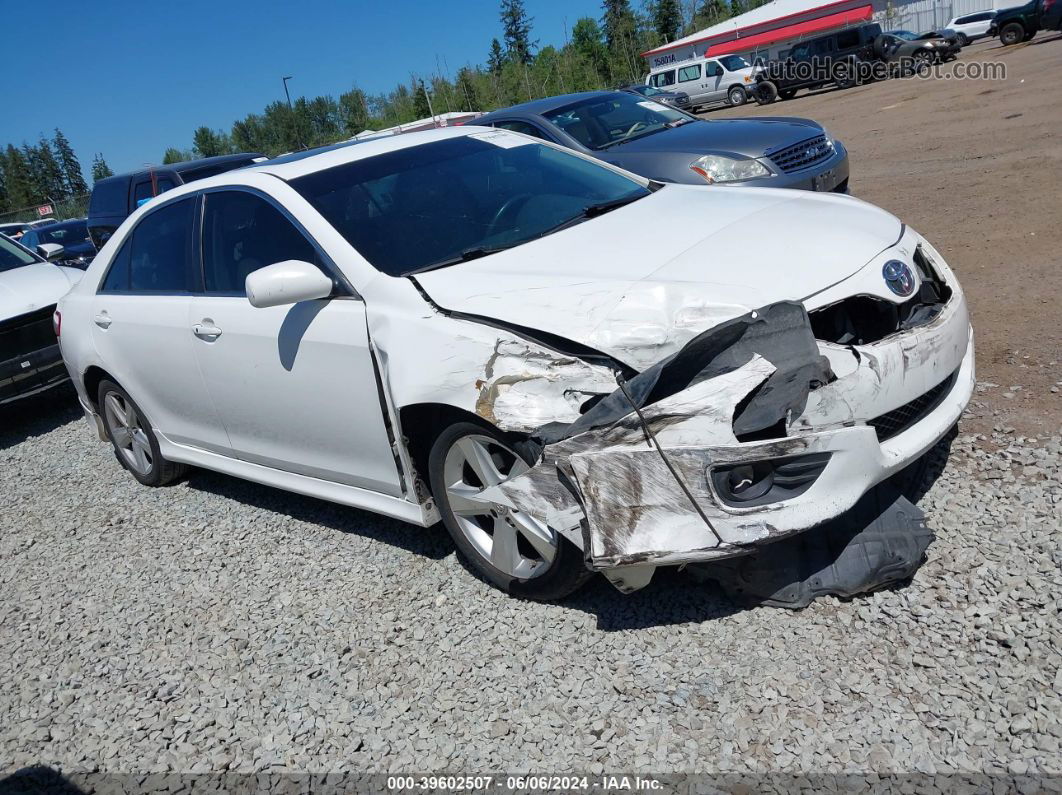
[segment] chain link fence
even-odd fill
[[[0,213],[0,224],[5,223],[25,222],[50,218],[58,220],[65,220],[86,217],[91,193],[81,195],[71,197],[55,202],[50,201],[16,210]],[[39,211],[42,206],[50,207],[52,212],[41,215]]]

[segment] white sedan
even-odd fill
[[[815,526],[850,509],[867,491],[920,456],[955,425],[974,384],[973,345],[965,301],[952,271],[931,244],[888,213],[848,196],[781,190],[662,185],[536,139],[505,131],[463,127],[378,139],[278,159],[174,189],[136,211],[104,246],[79,284],[60,304],[62,352],[89,420],[136,480],[152,486],[171,482],[190,464],[430,526],[441,519],[466,560],[496,586],[528,598],[560,599],[598,570],[625,592],[644,585],[658,566],[718,560]]]

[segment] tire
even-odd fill
[[[744,88],[740,86],[733,86],[728,90],[727,99],[728,105],[731,107],[738,107],[743,105],[748,101],[748,96]]]
[[[1035,35],[1035,30],[1034,32],[1030,32],[1025,34],[1022,40],[1024,42],[1026,42],[1032,40]]]
[[[918,74],[925,74],[932,66],[936,60],[936,56],[931,52],[927,50],[920,50],[915,52],[913,56],[914,62],[913,73]]]
[[[845,62],[840,62],[834,66],[833,73],[834,82],[840,89],[847,89],[853,87],[857,84],[857,80],[854,69],[852,64]]]
[[[585,566],[579,549],[566,539],[530,516],[476,499],[476,494],[490,481],[498,482],[528,469],[530,464],[515,449],[512,442],[494,428],[469,422],[458,422],[445,429],[435,441],[429,454],[428,471],[430,485],[445,526],[465,563],[491,584],[510,595],[538,601],[555,601],[568,596],[584,584],[592,574]],[[506,539],[505,546],[498,546],[498,539]]]
[[[758,105],[766,105],[770,104],[776,100],[778,96],[778,88],[772,81],[766,80],[758,83],[753,90],[753,97]]]
[[[792,99],[797,93],[797,89],[787,89],[779,92],[779,98],[784,101]]]
[[[963,33],[958,33],[958,40],[961,47],[967,47],[970,43],[970,39]]]
[[[999,37],[1002,45],[1009,46],[1019,43],[1025,39],[1026,33],[1025,28],[1019,23],[1013,22],[1005,25],[1000,31]]]
[[[122,465],[140,483],[147,486],[165,486],[181,478],[188,470],[188,465],[168,461],[161,454],[157,439],[146,416],[124,389],[110,380],[102,380],[97,393],[100,413],[117,458]]]

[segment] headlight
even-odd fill
[[[705,155],[690,164],[689,168],[711,183],[721,183],[746,180],[763,177],[771,176],[771,172],[760,162],[754,159],[736,159],[718,155]]]

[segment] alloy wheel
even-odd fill
[[[153,456],[149,439],[142,427],[140,418],[134,407],[117,392],[109,392],[104,400],[105,417],[112,440],[126,464],[134,471],[145,476],[151,472],[153,464]]]
[[[555,532],[542,522],[526,514],[484,499],[481,495],[485,489],[528,471],[528,464],[511,449],[486,435],[467,435],[458,439],[447,452],[443,467],[447,500],[460,531],[477,553],[499,571],[514,578],[527,579],[546,573],[557,554],[559,541]]]

